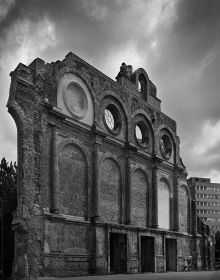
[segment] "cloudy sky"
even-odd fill
[[[39,57],[48,62],[61,60],[70,50],[109,76],[114,79],[122,62],[133,65],[134,69],[141,67],[145,69],[157,87],[158,96],[162,101],[162,111],[177,121],[179,135],[181,142],[181,154],[190,176],[210,177],[213,182],[220,182],[220,0],[214,0],[71,0],[0,0],[0,85],[1,89],[0,100],[0,157],[5,156],[8,161],[16,161],[16,128],[13,120],[7,111],[6,104],[8,96],[10,81],[9,73],[21,62],[28,65],[34,58]]]

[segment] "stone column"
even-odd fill
[[[174,214],[173,212],[174,216],[173,218],[174,218],[173,230],[175,231],[179,231],[179,200],[178,183],[178,175],[175,171],[174,173],[174,202],[173,208]]]
[[[125,197],[126,201],[125,204],[126,206],[125,221],[126,224],[131,224],[131,186],[131,170],[130,157],[131,156],[127,155],[126,160],[126,169],[125,186]]]
[[[92,191],[91,206],[91,210],[92,212],[90,216],[91,216],[92,234],[92,253],[93,257],[91,261],[91,273],[94,274],[100,274],[101,272],[97,271],[99,270],[99,265],[98,263],[99,259],[97,255],[98,238],[97,233],[97,227],[96,222],[100,219],[99,208],[99,153],[99,149],[100,143],[98,143],[98,140],[96,135],[94,135],[93,151],[92,168]],[[101,271],[103,272],[102,273],[106,273],[106,272]]]
[[[50,124],[51,128],[51,140],[50,159],[50,212],[53,213],[58,213],[58,202],[57,204],[58,198],[59,178],[59,174],[58,157],[57,138],[57,128],[54,124]]]
[[[100,218],[99,209],[99,159],[98,155],[99,147],[100,144],[96,142],[93,145],[93,173],[92,196],[92,205],[93,210],[92,213],[92,217],[96,220]]]
[[[158,190],[157,173],[157,167],[153,167],[152,172],[152,216],[152,227],[157,228],[158,228]]]

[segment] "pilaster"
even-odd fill
[[[127,155],[126,160],[126,174],[125,181],[126,185],[125,194],[126,204],[125,202],[126,207],[126,211],[125,215],[126,215],[125,219],[125,223],[127,224],[131,224],[131,168],[130,157],[131,156]]]
[[[98,154],[100,143],[96,140],[93,144],[93,175],[92,180],[93,178],[92,191],[92,215],[93,219],[97,220],[100,218],[99,209],[99,163],[99,158]]]
[[[158,190],[157,173],[158,171],[157,166],[154,166],[152,170],[152,215],[152,227],[154,228],[158,228]]]
[[[58,213],[58,197],[59,179],[59,175],[58,156],[57,137],[57,126],[53,124],[50,123],[51,131],[51,140],[50,159],[51,159],[50,166],[50,212],[53,213]]]
[[[178,184],[178,180],[179,176],[177,170],[174,170],[174,180],[173,178],[174,186],[174,194],[173,209],[174,213],[173,214],[174,223],[173,224],[173,230],[175,231],[179,231],[179,197]]]

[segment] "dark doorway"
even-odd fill
[[[127,271],[127,236],[124,234],[114,233],[110,233],[110,273],[126,273]]]
[[[154,238],[152,237],[148,237],[142,236],[141,239],[141,271],[144,272],[153,272],[155,271],[154,266]]]
[[[166,271],[177,271],[177,254],[176,243],[176,239],[167,238],[166,241]]]

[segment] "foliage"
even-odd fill
[[[9,212],[11,212],[15,210],[17,206],[17,201],[16,196],[17,198],[16,185],[16,180],[17,176],[16,175],[17,167],[16,163],[12,164],[12,162],[9,164],[4,157],[1,161],[0,166],[0,197],[3,201],[3,205],[4,213]]]

